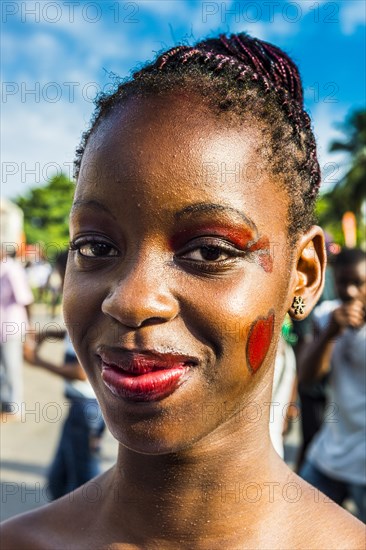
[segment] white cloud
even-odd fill
[[[319,0],[315,3],[310,0],[306,1],[288,2],[248,2],[233,0],[230,1],[217,2],[201,2],[201,25],[205,33],[216,28],[222,28],[226,25],[226,31],[234,33],[243,32],[247,32],[251,35],[259,38],[263,40],[270,40],[278,36],[284,36],[288,37],[296,35],[305,17],[312,11],[317,10],[321,10],[322,5],[329,0]]]
[[[306,1],[297,0],[297,4],[301,7],[302,14],[306,14],[310,12],[313,12],[322,8],[322,4],[323,5],[329,2],[329,0],[317,0],[315,4],[312,0],[304,0]],[[293,0],[287,0],[290,2]]]
[[[22,36],[22,39],[15,35],[8,32],[4,31],[2,38],[3,60],[9,64],[12,62],[27,62],[32,64],[32,71],[37,73],[45,67],[52,65],[55,66],[55,62],[60,56],[62,52],[61,44],[57,37],[47,32],[37,29],[37,32]]]
[[[192,11],[201,9],[200,5],[199,7],[200,2],[196,2],[196,6],[188,5],[188,3],[184,1],[180,0],[175,1],[175,2],[163,0],[140,0],[137,2],[138,12],[136,13],[136,17],[140,17],[143,12],[149,12],[156,16],[158,15],[165,18],[171,16],[175,18],[178,16],[186,18]]]
[[[341,2],[341,9],[339,14],[341,27],[343,33],[347,35],[353,34],[358,26],[365,26],[366,22],[366,3],[362,0],[349,0]]]
[[[41,102],[36,108],[30,108],[29,103],[16,102],[3,114],[2,123],[2,129],[8,140],[2,140],[1,164],[2,172],[2,179],[1,194],[10,198],[23,193],[30,187],[43,185],[49,177],[56,173],[63,171],[71,176],[75,149],[79,141],[82,130],[86,128],[86,105],[82,110],[78,104],[71,104],[64,101],[56,103]]]
[[[258,38],[262,40],[269,40],[270,32],[270,28],[265,24],[261,22],[252,22],[250,23],[246,23],[245,27],[243,24],[237,23],[230,26],[230,33],[236,33],[245,32],[249,34],[250,36]]]

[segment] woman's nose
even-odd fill
[[[175,318],[178,313],[179,308],[177,300],[169,288],[166,271],[163,266],[158,267],[156,261],[150,261],[145,257],[132,265],[130,269],[112,283],[112,287],[109,293],[103,301],[102,306],[103,313],[115,319],[125,326],[136,328],[147,325],[166,322]]]

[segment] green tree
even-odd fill
[[[45,186],[32,188],[27,192],[25,196],[19,196],[13,201],[24,211],[24,227],[27,243],[33,244],[40,243],[49,250],[48,257],[52,254],[52,250],[54,246],[54,254],[59,249],[64,248],[69,239],[68,218],[76,185],[64,174],[60,174],[51,178]]]
[[[345,137],[344,141],[333,141],[330,146],[330,152],[344,152],[349,154],[350,158],[350,167],[342,179],[329,191],[321,195],[317,207],[317,211],[320,223],[329,231],[338,242],[344,243],[341,225],[342,215],[347,211],[351,211],[355,213],[358,224],[359,241],[362,237],[363,230],[362,209],[362,205],[366,199],[366,111],[356,111],[350,115],[342,127]]]

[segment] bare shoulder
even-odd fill
[[[49,515],[48,508],[52,508],[54,505],[50,504],[33,511],[25,513],[10,519],[1,524],[0,529],[0,535],[1,545],[4,550],[38,550],[47,548],[46,541],[50,544],[49,534],[51,534],[53,530],[47,519]]]
[[[103,485],[103,475],[73,492],[49,504],[10,519],[2,523],[0,538],[2,550],[58,550],[62,548],[70,550],[80,550],[96,524],[95,520],[102,505],[101,498],[97,498],[98,492]]]
[[[366,526],[360,521],[344,509],[333,502],[322,493],[315,489],[303,480],[296,476],[296,481],[300,484],[302,497],[298,503],[296,512],[297,534],[298,548],[305,548],[309,550],[364,550],[366,546]]]

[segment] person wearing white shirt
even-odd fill
[[[20,263],[8,255],[1,255],[0,292],[0,315],[1,320],[0,327],[1,340],[0,351],[1,373],[1,386],[0,395],[2,415],[8,415],[16,417],[20,412],[23,398],[23,343],[29,320],[29,307],[33,300],[33,295],[27,280],[25,271]]]

